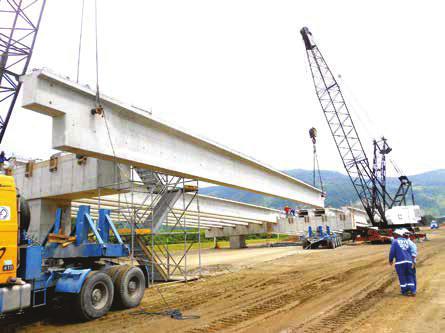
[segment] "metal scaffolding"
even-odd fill
[[[168,175],[134,167],[130,168],[129,174],[122,176],[122,168],[116,163],[115,178],[113,182],[99,189],[97,209],[102,208],[107,208],[111,210],[111,217],[121,231],[121,235],[130,246],[130,258],[133,263],[135,261],[145,269],[151,283],[159,281],[181,280],[188,281],[201,273],[201,223],[198,192],[199,188],[199,181]],[[194,244],[197,244],[198,252],[198,269],[191,276],[187,256]],[[192,203],[198,210],[191,213],[190,209]],[[109,195],[110,190],[118,194]]]

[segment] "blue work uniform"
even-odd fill
[[[408,240],[408,244],[409,242],[411,254],[413,258],[413,263],[416,264],[417,252],[417,247],[415,243],[409,239]],[[416,291],[417,284],[416,277],[416,268],[413,269],[414,279],[415,287],[414,294]]]
[[[411,240],[403,238],[397,238],[392,242],[390,251],[389,256],[389,260],[391,264],[395,258],[395,268],[399,279],[401,291],[402,294],[406,294],[407,292],[416,293],[416,273],[412,266],[416,261],[417,251],[416,246]]]

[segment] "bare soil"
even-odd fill
[[[121,311],[113,311],[101,319],[85,323],[73,323],[47,312],[20,319],[15,323],[16,329],[21,332],[166,332],[202,333],[207,332],[409,332],[445,332],[445,230],[441,229],[430,233],[430,241],[419,243],[418,282],[418,296],[406,297],[400,295],[396,273],[387,261],[389,245],[350,245],[331,250],[318,250],[302,251],[296,248],[276,249],[259,249],[258,256],[252,257],[254,250],[223,251],[218,254],[224,257],[219,268],[215,260],[210,266],[224,274],[210,275],[193,282],[157,286],[147,290],[140,308]],[[179,309],[186,315],[199,315],[200,319],[176,320],[166,316],[137,314],[141,309],[151,312],[165,311],[169,308]],[[232,255],[246,265],[235,265],[226,259]],[[169,306],[165,305],[159,293],[161,292]],[[267,255],[267,250],[272,250],[273,256]]]

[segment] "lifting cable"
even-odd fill
[[[194,319],[198,319],[201,317],[197,315],[192,315],[184,316],[180,310],[178,309],[171,309],[171,308],[167,302],[159,289],[156,285],[156,289],[159,294],[160,295],[163,302],[168,310],[157,312],[152,312],[142,309],[139,311],[133,312],[132,315],[148,315],[152,316],[156,315],[163,316],[168,316],[173,319],[180,320]]]
[[[95,50],[96,78],[96,86],[95,107],[91,111],[91,115],[101,115],[104,119],[106,129],[109,143],[112,151],[113,158],[113,162],[119,171],[117,174],[118,179],[117,182],[120,187],[121,179],[121,172],[130,178],[130,175],[126,173],[126,170],[118,163],[115,148],[113,142],[111,133],[107,119],[107,116],[104,109],[101,104],[100,100],[99,75],[99,58],[98,35],[98,19],[97,0],[95,0],[94,5],[94,16]],[[133,260],[134,256],[133,250],[134,248],[133,240],[132,242],[132,250],[131,257]],[[124,192],[125,201],[128,202],[127,194]],[[83,0],[82,5],[82,17],[83,15],[83,10],[84,0]],[[82,40],[82,32],[80,37]],[[80,49],[79,51],[79,58],[80,56]],[[78,44],[81,45],[81,42]]]
[[[101,106],[100,99],[99,78],[99,60],[98,39],[98,30],[97,17],[98,19],[97,10],[97,0],[95,0],[94,4],[95,30],[95,44],[96,76],[96,100],[95,109],[92,110],[92,113],[95,114],[103,115],[103,107]]]
[[[85,0],[82,0],[81,16],[80,27],[79,43],[78,50],[77,72],[76,79],[76,83],[79,83],[80,63],[81,57],[81,50],[83,35],[83,30],[84,14],[84,10]]]
[[[99,75],[99,61],[98,38],[98,25],[97,4],[97,0],[95,0],[94,6],[95,26],[95,32],[96,74],[96,91],[95,108],[91,110],[92,115],[101,115],[104,119],[106,127],[108,137],[113,156],[113,160],[121,172],[125,171],[117,161],[115,149],[112,139],[111,133],[107,119],[106,113],[100,102]],[[158,287],[156,288],[168,310],[160,312],[148,312],[144,310],[138,312],[132,313],[135,315],[158,315],[169,316],[174,319],[179,320],[194,319],[198,319],[201,317],[193,315],[189,316],[184,316],[179,309],[170,309],[170,307],[166,301]],[[132,239],[132,249],[131,258],[134,258],[134,242]],[[125,193],[124,192],[125,199],[127,203],[128,201]],[[82,5],[82,18],[83,16],[83,3]],[[79,59],[80,57],[80,45],[79,47]],[[82,32],[80,37],[82,39]],[[120,174],[118,176],[120,179]]]
[[[317,129],[313,126],[309,131],[309,135],[312,141],[313,147],[313,186],[316,187],[316,172],[318,172],[318,176],[321,190],[324,196],[324,188],[320,169],[317,151],[316,147],[317,139]]]
[[[95,0],[94,5],[95,36],[96,79],[96,93],[95,108],[90,111],[94,115],[101,115],[104,119],[106,129],[109,143],[112,151],[114,167],[115,165],[117,170],[117,181],[118,187],[120,190],[121,182],[121,173],[125,175],[129,179],[133,179],[132,173],[134,172],[130,167],[130,174],[127,174],[125,169],[121,165],[118,161],[115,148],[112,137],[106,113],[100,102],[99,74],[99,58],[98,35],[98,19],[97,0]],[[131,250],[130,254],[131,262],[133,265],[134,256],[135,240],[134,229],[136,229],[136,222],[135,217],[133,212],[130,224],[131,229],[133,229],[131,237]],[[125,202],[129,202],[127,195],[124,191]],[[133,200],[130,201],[133,203]]]
[[[106,127],[108,137],[113,156],[114,163],[117,165],[120,171],[124,172],[117,160],[115,149],[112,139],[111,133],[105,112],[101,104],[100,99],[99,76],[99,58],[98,35],[98,17],[97,4],[97,0],[95,0],[94,5],[94,10],[95,32],[95,52],[96,74],[96,89],[95,104],[95,108],[91,110],[91,113],[101,115],[104,119]],[[82,17],[83,15],[83,7],[82,9]]]
[[[95,37],[96,83],[96,89],[95,108],[91,110],[92,115],[101,115],[104,119],[110,146],[112,150],[114,164],[118,167],[121,172],[125,171],[117,161],[115,149],[112,139],[111,133],[107,119],[106,113],[100,102],[99,75],[99,61],[98,38],[98,29],[97,0],[95,0],[94,6],[95,28]],[[149,312],[142,309],[139,311],[132,314],[137,315],[157,315],[168,316],[176,320],[197,319],[201,317],[194,315],[184,316],[179,309],[171,309],[169,305],[166,301],[158,287],[156,288],[168,310],[160,312]],[[82,2],[82,16],[79,49],[78,70],[79,73],[80,54],[82,34],[84,2],[84,0]],[[131,258],[134,259],[134,244],[132,244],[132,249]],[[126,193],[124,193],[127,203]]]

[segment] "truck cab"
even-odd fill
[[[13,178],[9,176],[0,175],[0,286],[12,281],[16,278],[17,270],[19,231],[17,200],[17,194]]]

